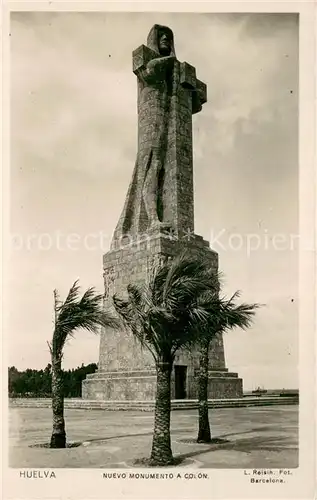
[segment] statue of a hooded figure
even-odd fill
[[[176,60],[175,54],[173,34],[169,28],[155,24],[147,37],[147,47],[153,52],[151,60],[134,71],[138,78],[138,152],[132,180],[127,195],[126,202],[117,227],[115,231],[114,238],[126,235],[136,236],[164,223],[164,207],[163,194],[165,157],[167,152],[168,134],[171,110],[171,102],[175,85],[174,76],[174,64]]]
[[[115,231],[113,241],[119,240],[126,235],[134,238],[155,228],[173,229],[173,221],[168,220],[168,205],[164,193],[168,188],[166,174],[167,157],[171,148],[175,147],[173,135],[169,133],[174,125],[177,102],[176,98],[180,80],[180,64],[176,59],[173,33],[170,28],[156,24],[152,28],[147,39],[147,47],[142,46],[134,52],[134,71],[138,80],[138,151],[132,179],[128,191],[124,208]],[[193,105],[190,114],[199,111],[201,107],[199,99],[193,94]]]

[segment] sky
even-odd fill
[[[193,117],[195,204],[195,232],[203,236],[219,254],[220,268],[224,275],[224,292],[228,295],[241,289],[241,300],[262,303],[252,327],[246,331],[234,330],[224,335],[227,368],[243,377],[245,390],[261,386],[268,388],[298,388],[298,265],[298,20],[296,15],[286,14],[50,13],[23,12],[11,14],[11,104],[10,227],[11,235],[9,295],[6,329],[9,340],[9,364],[21,369],[45,367],[49,360],[47,342],[52,334],[53,289],[57,287],[62,298],[78,277],[83,289],[92,286],[103,292],[102,256],[109,248],[110,240],[122,208],[135,161],[137,145],[136,78],[132,71],[132,51],[146,41],[147,34],[154,23],[164,24],[173,28],[177,58],[195,66],[198,78],[207,84],[208,100],[202,111]],[[98,361],[99,338],[82,330],[65,347],[64,368]]]

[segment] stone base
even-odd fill
[[[208,395],[208,399],[226,399],[239,398],[243,397],[243,382],[241,378],[239,378],[237,373],[230,372],[210,371],[209,374]]]
[[[101,331],[98,370],[95,374],[88,375],[82,384],[82,397],[86,400],[113,401],[154,401],[156,392],[156,372],[151,353],[142,347],[129,331],[106,328]],[[103,262],[105,286],[105,306],[111,308],[113,295],[125,297],[128,283],[143,284],[149,277],[154,267],[173,258],[186,249],[188,254],[194,257],[201,256],[216,273],[218,269],[218,254],[209,248],[209,243],[200,236],[192,233],[175,238],[161,226],[147,235],[140,235],[138,241],[113,241],[110,251],[103,256]],[[208,397],[212,399],[233,398],[242,397],[242,382],[237,373],[230,373],[226,369],[222,333],[210,343],[209,358],[210,381]],[[176,356],[171,379],[171,398],[176,400],[197,399],[197,371],[199,367],[199,350],[197,346],[188,351],[179,351]]]
[[[111,372],[99,371],[93,374],[89,374],[86,379],[82,381],[82,399],[107,400],[130,400],[134,401],[151,400],[155,399],[155,390],[156,374],[154,370],[140,370],[138,371],[123,372],[119,371]]]
[[[139,370],[127,372],[119,371],[113,372],[99,371],[93,374],[88,375],[82,384],[82,398],[87,400],[118,401],[146,401],[155,400],[156,386],[156,374],[155,370]],[[222,399],[239,398],[243,396],[242,379],[238,377],[238,373],[233,373],[226,371],[210,371],[209,376],[208,399]],[[195,376],[188,375],[186,382],[186,391],[183,397],[177,398],[175,383],[175,377],[173,371],[171,383],[171,395],[172,399],[197,399],[197,380]]]

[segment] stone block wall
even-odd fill
[[[153,358],[147,349],[143,349],[130,332],[106,329],[101,332],[98,372],[88,376],[83,382],[82,396],[86,399],[113,400],[127,400],[142,401],[155,399],[156,383],[156,374]],[[210,262],[210,266],[217,271],[218,267],[218,257],[216,253],[210,250],[208,243],[198,236],[193,234],[190,240],[176,240],[163,233],[153,234],[149,237],[130,243],[113,245],[112,250],[104,255],[104,274],[106,297],[106,306],[110,307],[113,294],[124,297],[126,290],[126,286],[130,283],[144,283],[155,264],[174,257],[182,250],[186,250],[193,255],[202,255]],[[225,398],[242,396],[242,382],[237,375],[229,373],[225,365],[225,361],[222,335],[213,342],[210,351],[210,369],[209,398]],[[181,350],[177,355],[174,366],[186,366],[186,398],[194,400],[197,396],[197,381],[196,374],[199,367],[199,360],[198,351],[194,349],[190,352]],[[171,391],[173,400],[175,397],[175,369],[172,373]]]
[[[98,372],[92,376],[88,377],[83,381],[82,390],[82,397],[85,399],[100,400],[127,401],[143,401],[155,399],[156,381],[156,374],[155,370],[141,371],[131,372]]]
[[[104,255],[104,278],[107,301],[105,305],[111,307],[112,298],[114,294],[124,297],[126,293],[126,288],[129,283],[144,283],[152,270],[154,265],[167,259],[175,257],[180,250],[187,249],[190,253],[202,255],[210,261],[210,265],[216,270],[218,265],[218,255],[209,249],[207,242],[197,236],[190,241],[184,241],[174,240],[161,234],[155,234],[146,239],[138,241],[125,247],[121,245]],[[122,331],[115,332],[111,329],[104,329],[101,334],[99,356],[99,370],[106,370],[110,371],[117,370],[126,371],[153,367],[153,361],[151,355],[146,349],[142,349],[130,332]],[[224,354],[220,353],[218,357],[224,359]],[[223,348],[219,343],[219,349]]]

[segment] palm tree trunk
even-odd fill
[[[211,436],[208,413],[208,366],[209,362],[208,357],[209,345],[209,341],[203,341],[200,347],[200,363],[198,379],[198,400],[199,422],[199,426],[197,442],[200,443],[207,443],[211,442]]]
[[[156,465],[165,466],[173,463],[173,457],[171,448],[170,429],[171,396],[171,380],[172,362],[159,362],[156,364],[157,376],[157,387],[155,409],[154,432],[153,436],[152,449],[150,461],[150,465]]]
[[[57,355],[52,354],[52,399],[53,421],[53,429],[50,444],[51,448],[66,448],[66,437],[64,415],[64,407],[63,384],[61,364],[61,358],[56,356]]]

